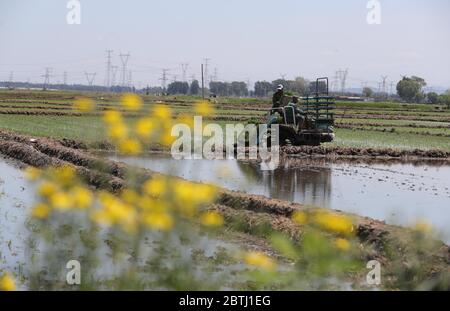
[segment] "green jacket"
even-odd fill
[[[282,90],[278,90],[273,94],[272,103],[272,108],[276,108],[280,107],[281,103],[281,99],[282,100],[284,96],[284,92]]]

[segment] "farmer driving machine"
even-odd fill
[[[315,93],[304,97],[284,96],[279,107],[270,109],[268,113],[267,123],[268,127],[267,133],[263,135],[258,135],[258,142],[266,141],[269,147],[271,143],[271,126],[275,124],[279,124],[279,143],[281,146],[290,144],[297,146],[303,145],[316,146],[326,142],[332,142],[334,139],[334,113],[335,105],[334,98],[329,95],[328,78],[318,78],[315,84]]]

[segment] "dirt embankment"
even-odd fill
[[[399,125],[395,124],[388,124],[369,122],[365,123],[359,122],[350,122],[352,123],[344,122],[336,122],[335,125],[340,128],[364,127],[373,127],[394,128],[400,127],[415,128],[440,129],[450,129],[450,125],[420,125],[415,123],[403,124]]]
[[[360,131],[372,131],[386,133],[395,133],[396,131],[396,127],[386,126],[381,126],[383,127],[378,126],[372,127],[360,126],[348,125],[344,125],[340,124],[335,127],[343,129],[348,129]],[[434,133],[427,131],[419,131],[409,130],[404,132],[404,133],[416,135],[430,136],[439,137],[450,137],[450,134],[442,133]]]
[[[74,141],[68,140],[58,140],[20,135],[5,131],[0,131],[0,153],[30,165],[38,167],[55,166],[66,164],[73,165],[82,176],[94,187],[106,189],[114,192],[119,191],[127,184],[124,177],[132,169],[123,164],[97,157],[84,150],[85,146]],[[420,260],[423,264],[423,273],[421,281],[434,279],[450,272],[450,250],[448,246],[439,241],[431,240],[429,249],[418,254],[414,252],[415,242],[415,233],[409,229],[388,225],[383,222],[355,215],[346,214],[354,220],[356,235],[360,242],[360,248],[365,260],[378,259],[385,268],[385,275],[389,275],[389,286],[395,287],[398,276],[395,271],[400,267],[402,272],[411,269],[410,256],[415,255],[414,260]],[[309,212],[319,209],[300,204],[222,189],[214,206],[209,207],[222,213],[233,229],[259,235],[267,234],[267,230],[282,232],[294,240],[301,240],[305,228],[293,222],[290,217],[294,211],[301,211]],[[139,169],[137,180],[149,178],[156,173]]]
[[[422,149],[401,150],[390,148],[374,148],[352,147],[328,146],[286,146],[281,148],[282,155],[299,157],[304,156],[319,156],[333,158],[339,157],[342,158],[354,158],[358,157],[363,158],[383,158],[408,159],[437,159],[450,161],[450,152],[437,149],[422,150]]]

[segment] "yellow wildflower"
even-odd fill
[[[95,106],[93,101],[87,98],[79,98],[81,99],[77,99],[74,103],[74,107],[77,111],[84,112],[88,112],[93,110]]]
[[[134,110],[135,111],[141,109],[142,105],[142,101],[140,97],[138,95],[130,93],[129,93],[122,95],[122,105],[126,108],[130,110]]]
[[[172,229],[174,222],[172,216],[167,213],[163,212],[155,212],[151,213],[146,213],[144,216],[144,223],[150,227],[154,229],[166,231]]]
[[[247,264],[255,266],[261,268],[265,270],[272,271],[276,268],[276,265],[273,260],[263,253],[261,252],[253,251],[255,252],[250,252],[245,255],[244,259]]]
[[[50,201],[51,205],[56,209],[64,210],[68,209],[72,206],[72,202],[71,198],[67,193],[63,192],[57,192],[52,195],[51,194]]]
[[[118,123],[122,121],[122,115],[119,111],[113,110],[109,110],[104,112],[103,119],[104,121],[109,124],[113,124]]]
[[[202,101],[195,104],[195,108],[194,108],[196,113],[202,116],[209,116],[213,114],[214,110],[212,106],[206,101]]]
[[[76,186],[71,190],[71,194],[73,198],[73,203],[75,208],[84,209],[89,207],[92,205],[94,198],[92,192],[88,189],[84,187],[80,186]]]
[[[350,243],[347,239],[339,238],[335,240],[335,244],[337,248],[343,251],[347,251],[350,247]]]
[[[154,118],[155,117],[159,119],[167,120],[167,119],[171,118],[171,112],[170,108],[164,105],[156,105],[153,111]]]
[[[134,204],[139,201],[140,197],[138,193],[135,191],[131,189],[124,189],[121,193],[121,197],[123,201],[130,204]]]
[[[193,190],[193,192],[191,195],[195,203],[200,204],[205,204],[213,202],[216,196],[216,192],[217,192],[215,187],[211,185],[197,184],[192,184],[191,186]]]
[[[124,153],[127,154],[131,155],[135,155],[139,154],[142,150],[142,146],[141,146],[140,142],[134,139],[125,139],[125,140],[119,143],[119,150]]]
[[[431,224],[426,221],[422,220],[419,220],[414,224],[413,229],[418,232],[425,234],[429,233],[432,231],[432,227]]]
[[[170,131],[164,131],[164,133],[161,138],[161,143],[166,146],[171,146],[175,140],[176,138],[172,136]]]
[[[123,123],[122,122],[118,122],[116,123],[111,125],[108,129],[108,135],[111,139],[120,140],[124,139],[126,138],[128,134],[128,130],[127,126]]]
[[[38,203],[40,204],[35,205],[32,210],[31,212],[32,216],[36,218],[43,219],[49,216],[51,210],[49,206],[48,205],[43,203]]]
[[[346,216],[333,213],[329,212],[318,212],[315,216],[315,220],[317,224],[326,230],[345,235],[350,235],[353,231],[353,225],[350,219]]]
[[[223,225],[224,220],[222,216],[219,213],[212,211],[204,213],[200,216],[200,220],[203,225],[213,227],[217,227]]]
[[[147,139],[151,137],[152,131],[155,127],[155,125],[153,119],[146,117],[148,118],[144,118],[140,119],[137,121],[135,129],[137,134],[142,138]]]
[[[174,186],[173,190],[176,198],[181,204],[185,205],[189,203],[193,202],[193,200],[192,196],[194,192],[193,185],[193,183],[181,180],[178,180],[174,182]]]
[[[14,279],[9,273],[5,273],[0,279],[0,290],[5,291],[12,291],[16,290],[16,287]]]
[[[292,216],[292,220],[298,224],[303,225],[307,223],[307,217],[306,213],[299,211],[295,211]]]
[[[56,192],[58,188],[56,184],[52,182],[46,181],[45,180],[38,188],[38,193],[39,195],[44,197],[48,197],[52,195]]]
[[[143,190],[148,194],[152,196],[160,196],[165,192],[166,186],[166,182],[163,178],[157,177],[155,177],[145,182],[143,186]]]
[[[57,181],[63,184],[70,184],[74,179],[76,175],[76,172],[74,168],[68,165],[64,165],[64,166],[56,168],[55,172],[54,170],[54,175]]]

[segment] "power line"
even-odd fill
[[[128,72],[127,86],[131,88],[132,86],[132,72],[130,69]]]
[[[214,69],[213,81],[218,81],[218,69],[216,66]]]
[[[205,82],[208,83],[209,74],[208,70],[209,65],[209,61],[212,59],[208,58],[204,58],[204,67],[203,71],[204,77]]]
[[[46,67],[45,70],[45,74],[40,77],[44,77],[43,90],[46,90],[47,86],[50,82],[51,72],[52,68],[48,67]]]
[[[111,54],[113,53],[113,50],[108,50],[110,49],[106,50],[107,55],[106,56],[107,60],[106,61],[106,71],[105,84],[107,87],[111,87],[111,71],[112,67],[111,56],[112,58]]]
[[[382,93],[386,93],[386,81],[388,77],[389,76],[381,76],[382,79],[381,84],[381,89]]]
[[[116,82],[116,78],[117,72],[119,67],[117,66],[111,66],[111,86],[114,86]]]
[[[126,82],[127,66],[128,61],[130,57],[130,54],[124,54],[120,53],[119,56],[121,60],[122,64],[122,86],[126,86]]]
[[[162,75],[160,79],[162,82],[162,89],[165,90],[167,85],[167,73],[171,70],[167,69],[162,69]]]
[[[185,82],[187,81],[187,71],[189,64],[187,63],[181,63],[182,73],[182,81]]]
[[[87,81],[90,87],[91,85],[92,87],[96,74],[97,73],[91,73],[85,72],[85,74]]]
[[[63,74],[63,84],[66,85],[67,85],[67,71],[64,71]]]
[[[342,70],[343,69],[339,69],[336,73],[336,75],[338,79],[340,82],[340,86],[341,90],[340,90],[342,94],[345,93],[347,77],[348,77],[348,69]]]

